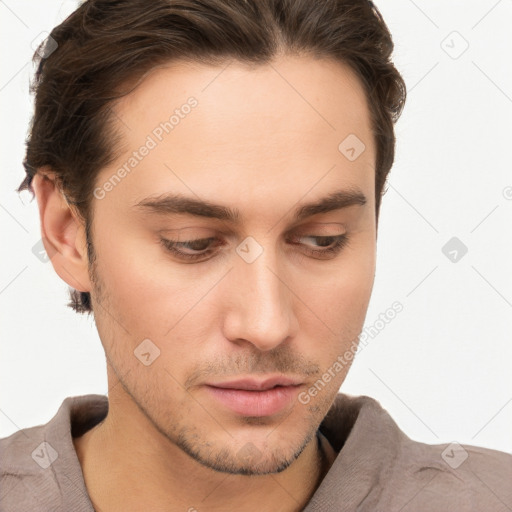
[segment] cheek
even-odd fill
[[[211,331],[213,309],[208,307],[208,292],[219,280],[219,275],[200,275],[200,271],[193,271],[189,265],[182,269],[167,258],[163,248],[149,240],[138,239],[133,236],[116,237],[111,236],[108,243],[98,244],[98,273],[105,296],[102,300],[103,308],[98,308],[98,330],[102,339],[110,349],[115,351],[116,360],[137,366],[138,362],[133,356],[133,351],[147,338],[159,348],[160,354],[155,362],[155,366],[164,365],[173,371],[188,367],[186,362],[197,358],[197,348]],[[117,345],[125,347],[129,345],[130,350],[117,351]]]
[[[108,303],[116,313],[123,316],[127,329],[138,325],[153,329],[160,326],[161,330],[166,330],[173,325],[174,316],[178,317],[183,310],[190,306],[193,300],[190,283],[183,279],[182,273],[166,259],[163,248],[153,239],[142,239],[131,233],[124,236],[113,236],[98,241],[98,270],[103,287],[108,294]]]
[[[344,322],[348,325],[362,326],[370,298],[374,280],[374,262],[370,260],[364,261],[360,260],[358,263],[348,267],[341,278],[337,288],[332,290],[331,300],[333,305],[338,304],[337,308],[331,308],[330,313],[334,319],[338,318],[340,322]]]
[[[324,274],[315,276],[315,280],[310,280],[306,276],[302,276],[301,294],[306,305],[326,324],[325,330],[341,342],[359,334],[365,317],[373,286],[375,270],[375,246],[369,237],[367,242],[361,241],[359,246],[352,245],[350,249],[343,257]],[[316,323],[320,323],[317,318]]]
[[[303,338],[309,340],[302,350],[308,359],[317,361],[321,369],[321,373],[303,394],[301,403],[307,403],[314,410],[320,410],[325,414],[332,401],[338,392],[353,362],[359,343],[358,337],[362,330],[373,285],[374,269],[374,258],[368,257],[347,262],[323,286],[313,293],[314,286],[310,286],[307,303],[308,307],[317,314],[318,318],[304,311],[304,318],[308,319],[302,323]]]

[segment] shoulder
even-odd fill
[[[41,455],[40,450],[45,449],[44,442],[50,421],[49,423],[21,429],[14,433],[6,437],[0,439],[0,476],[12,474],[31,474],[39,466],[44,463],[38,455]]]
[[[463,512],[476,511],[512,512],[512,455],[501,451],[454,442],[432,445],[413,440],[405,434],[378,401],[370,397],[339,394],[321,426],[322,433],[326,436],[338,455],[312,502],[310,510],[325,510],[319,505],[327,500],[330,504],[361,512],[385,512],[398,510],[402,512],[451,511]]]
[[[71,448],[71,438],[82,434],[105,417],[108,410],[108,399],[105,395],[88,394],[90,395],[73,396],[65,398],[55,414],[47,423],[31,427],[24,428],[6,437],[0,438],[0,474],[5,472],[14,471],[30,473],[45,463],[41,461],[43,455],[51,458],[59,454],[53,454],[50,444],[62,450]],[[44,449],[44,454],[40,451]]]
[[[81,433],[104,417],[108,409],[108,401],[105,396],[92,394],[65,398],[58,410],[51,420],[44,424],[21,429],[9,436],[0,439],[0,510],[61,510],[68,499],[75,500],[76,506],[75,510],[91,510],[83,496],[87,496],[81,473],[80,465],[74,449],[72,437]]]
[[[50,443],[45,441],[46,424],[22,429],[7,437],[0,439],[0,466],[1,508],[7,510],[23,510],[31,507],[40,506],[42,510],[55,508],[61,506],[58,497],[52,490],[54,486],[54,478],[50,467],[52,462],[58,454]]]
[[[512,454],[481,447],[461,444],[455,441],[450,443],[431,445],[403,438],[400,443],[396,459],[390,468],[387,497],[390,503],[400,503],[403,507],[401,512],[430,510],[443,511],[455,510],[462,511],[512,511]]]

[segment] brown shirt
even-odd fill
[[[453,443],[429,445],[409,439],[376,400],[365,396],[355,397],[340,393],[319,429],[337,454],[334,462],[303,512],[335,512],[339,511],[378,512],[469,511],[512,512],[512,455],[499,451]],[[20,430],[8,437],[0,439],[0,512],[39,511],[94,512],[84,481],[81,467],[74,448],[72,437],[79,436],[104,419],[108,411],[108,398],[103,395],[86,395],[66,398],[53,418],[46,424]]]

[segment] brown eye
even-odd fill
[[[292,243],[296,245],[302,245],[304,248],[304,252],[309,255],[321,259],[328,259],[337,255],[346,245],[348,241],[348,237],[345,233],[341,235],[321,236],[310,235],[294,237]],[[302,243],[303,240],[308,240],[317,241],[313,245],[308,243],[306,244]]]
[[[209,247],[217,238],[212,237],[185,241],[178,241],[161,238],[161,242],[167,250],[179,258],[191,260],[194,260],[202,258],[208,255],[213,251]]]

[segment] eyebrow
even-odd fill
[[[240,211],[226,206],[177,194],[165,194],[161,195],[148,197],[133,205],[134,209],[160,215],[184,214],[202,217],[212,218],[233,223],[239,223],[241,219]],[[299,221],[317,214],[325,213],[355,205],[365,205],[367,200],[364,194],[358,190],[338,190],[316,201],[300,205],[293,212],[293,221]]]

